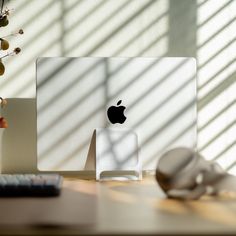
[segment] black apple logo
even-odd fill
[[[112,124],[118,123],[123,124],[125,122],[126,118],[124,114],[124,110],[127,108],[124,106],[120,106],[120,105],[122,101],[123,100],[119,100],[117,104],[117,106],[112,106],[108,108],[107,113],[108,118]]]

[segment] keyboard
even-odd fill
[[[0,197],[11,196],[11,197],[18,196],[33,196],[38,197],[57,196],[60,194],[63,180],[62,176],[55,174],[15,174],[10,175],[6,174],[2,174],[1,176],[0,174]]]

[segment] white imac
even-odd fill
[[[197,96],[196,91],[196,62],[194,58],[112,58],[96,58],[90,57],[76,58],[57,57],[59,58],[38,58],[37,63],[37,158],[39,171],[82,171],[87,170],[86,165],[91,147],[94,129],[103,127],[126,128],[134,130],[137,134],[143,170],[155,170],[158,159],[162,153],[174,147],[184,146],[195,149],[197,140],[196,109]]]

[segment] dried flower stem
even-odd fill
[[[21,29],[16,32],[12,33],[8,35],[6,35],[0,38],[7,38],[12,36],[16,36],[20,34],[24,34],[24,31]]]
[[[1,11],[1,15],[3,10],[5,0],[2,0]]]
[[[0,59],[2,59],[9,56],[12,56],[16,53],[12,52],[10,52],[0,57]]]
[[[18,47],[16,48],[11,52],[8,52],[8,53],[0,57],[0,60],[4,58],[9,56],[13,56],[20,53],[21,49]]]

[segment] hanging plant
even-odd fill
[[[5,51],[9,49],[10,45],[8,39],[9,38],[13,36],[21,35],[25,32],[21,29],[18,30],[18,31],[7,35],[2,37],[0,37],[0,49],[1,51]],[[9,24],[9,20],[8,18],[12,10],[8,9],[9,8],[4,9],[4,0],[1,1],[0,20],[0,27],[4,27],[8,25]],[[17,54],[22,50],[18,47],[11,51],[0,55],[0,76],[2,76],[5,72],[5,68],[4,63],[2,59],[7,57],[9,56],[13,56]]]
[[[10,45],[9,40],[8,38],[15,37],[13,36],[21,35],[24,33],[23,29],[20,29],[16,32],[14,32],[2,37],[0,35],[0,52],[1,50],[0,59],[0,76],[2,76],[5,72],[5,66],[3,60],[4,59],[7,57],[16,55],[20,53],[21,51],[22,50],[18,47],[14,48],[14,49],[7,52],[5,51],[9,49]],[[5,27],[9,24],[9,20],[8,18],[12,10],[8,9],[7,6],[4,10],[4,5],[5,1],[3,0],[1,1],[0,18],[0,27]],[[8,126],[7,122],[5,118],[0,115],[0,128],[7,128]],[[0,109],[4,108],[6,106],[7,102],[7,100],[0,97]]]

